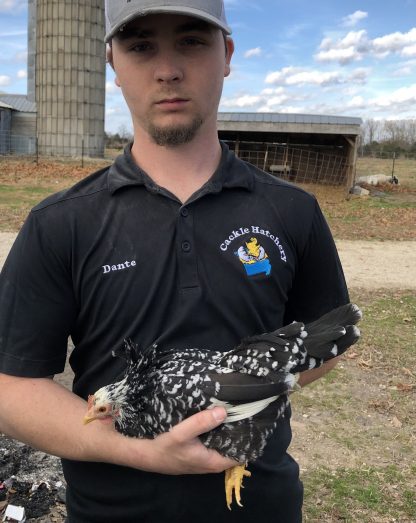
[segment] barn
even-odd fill
[[[286,114],[278,113],[234,113],[219,113],[218,118],[219,135],[239,157],[268,172],[297,183],[313,183],[352,186],[356,164],[358,141],[362,122],[361,118],[318,115]]]
[[[28,100],[25,95],[9,94],[0,93],[0,154],[5,155],[9,154],[28,155],[32,155],[36,153],[36,104]]]

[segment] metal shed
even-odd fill
[[[358,138],[360,134],[361,118],[336,116],[269,113],[219,113],[218,118],[219,137],[226,141],[239,157],[246,160],[262,169],[295,182],[316,183],[324,183],[351,186],[353,181],[357,152]]]
[[[27,100],[26,95],[4,94],[0,94],[0,111],[1,115],[0,134],[0,154],[34,154],[36,151],[36,104]]]

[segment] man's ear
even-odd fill
[[[113,53],[111,44],[107,46],[106,53],[106,58],[107,64],[108,62],[115,73],[115,71],[113,59]],[[120,86],[116,73],[115,79],[115,83],[119,88]]]
[[[231,60],[235,49],[233,40],[229,37],[226,37],[225,41],[226,47],[226,60],[224,73],[224,77],[228,77],[230,75],[231,69]]]
[[[106,60],[114,70],[113,61],[113,55],[111,43],[106,46]]]

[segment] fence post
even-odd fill
[[[84,166],[84,138],[82,138],[82,163],[81,165],[83,169]]]

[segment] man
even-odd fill
[[[308,321],[349,300],[333,241],[318,206],[313,197],[238,160],[218,139],[215,121],[224,78],[229,75],[233,47],[221,0],[171,2],[106,0],[108,57],[131,113],[134,129],[134,142],[110,168],[97,172],[67,191],[51,197],[34,208],[24,226],[5,265],[1,280],[0,363],[0,430],[35,447],[62,457],[67,484],[68,523],[118,522],[251,522],[256,516],[267,522],[296,523],[301,521],[302,489],[296,464],[286,451],[291,439],[289,413],[282,419],[262,458],[250,466],[254,478],[245,484],[244,509],[228,511],[223,501],[223,471],[235,463],[204,447],[196,436],[221,424],[226,414],[221,408],[199,413],[152,441],[128,439],[101,422],[82,426],[87,394],[116,379],[124,365],[110,354],[129,336],[143,348],[155,341],[161,346],[182,349],[192,347],[229,349],[245,336],[272,330],[294,319]],[[63,371],[69,334],[75,343],[71,363],[75,376],[72,394],[47,377]],[[335,362],[320,369],[303,373],[300,383],[304,385],[328,371]]]

